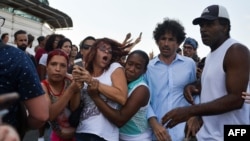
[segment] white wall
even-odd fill
[[[32,34],[35,38],[33,44],[33,49],[38,43],[36,38],[42,35],[45,36],[53,33],[54,31],[45,24],[47,23],[42,23],[16,15],[12,14],[14,13],[9,13],[5,11],[0,10],[0,16],[4,17],[5,19],[5,23],[3,27],[1,27],[1,34],[6,32],[9,33],[9,44],[14,44],[14,34],[16,31],[21,29],[26,31],[28,34]]]

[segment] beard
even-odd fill
[[[27,47],[28,46],[19,46],[17,47],[23,51],[25,51]]]

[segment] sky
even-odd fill
[[[89,36],[93,36],[96,38],[108,37],[121,42],[123,41],[127,33],[131,33],[134,40],[139,36],[140,32],[142,32],[142,38],[140,43],[135,46],[133,50],[141,49],[148,53],[153,51],[156,56],[159,52],[158,48],[153,38],[153,32],[157,24],[163,22],[164,18],[168,18],[177,20],[184,26],[187,37],[195,38],[199,42],[198,53],[199,57],[204,57],[210,52],[210,48],[202,43],[200,36],[199,27],[192,24],[193,19],[200,16],[204,8],[210,5],[215,4],[222,5],[227,8],[231,22],[231,37],[234,38],[250,48],[250,41],[249,37],[250,31],[250,0],[49,0],[50,6],[63,12],[72,18],[73,23],[73,27],[69,28],[56,30],[56,33],[64,34],[64,35],[72,40],[73,44],[79,45],[80,41]]]

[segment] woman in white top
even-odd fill
[[[82,91],[82,98],[84,105],[80,119],[80,122],[77,128],[76,133],[76,137],[77,141],[93,141],[91,140],[100,141],[118,141],[119,135],[119,131],[117,126],[112,123],[100,112],[98,108],[88,94],[87,89],[92,83],[98,80],[99,84],[98,89],[103,100],[110,106],[116,110],[120,105],[125,105],[127,98],[127,87],[124,69],[119,62],[123,56],[125,56],[129,53],[123,49],[122,44],[121,44],[111,39],[105,38],[97,39],[90,51],[86,57],[85,64],[85,68],[78,66],[74,66],[72,74],[74,80],[79,81],[85,82]]]

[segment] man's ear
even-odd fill
[[[225,25],[227,26],[224,26],[223,32],[226,33],[229,31],[229,25]]]

